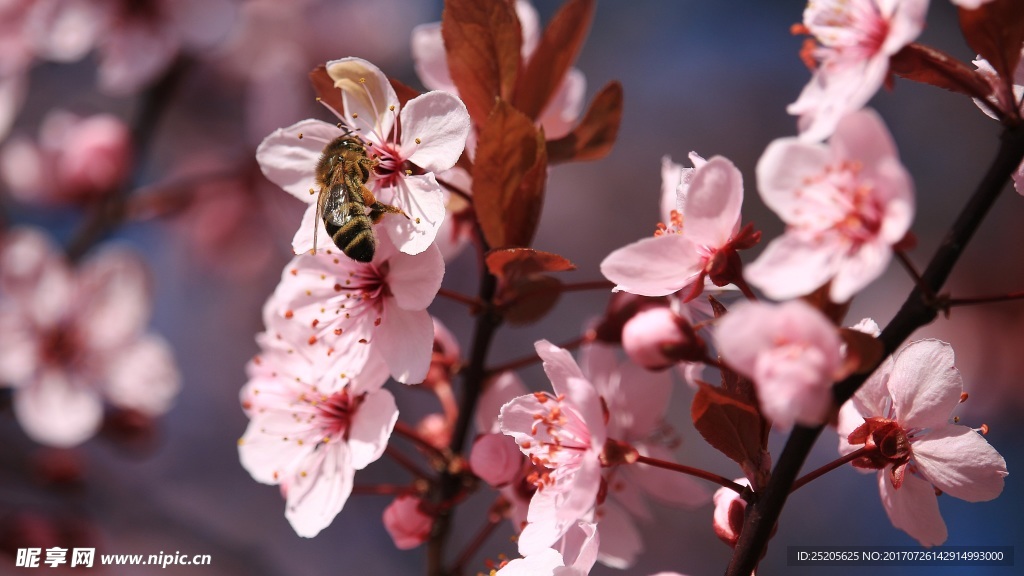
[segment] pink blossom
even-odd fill
[[[739,493],[729,488],[722,487],[714,493],[713,500],[714,504],[713,527],[717,536],[731,547],[735,547],[744,522],[744,514],[747,502],[741,498]],[[734,481],[743,486],[749,486],[749,480],[745,478],[739,478]]]
[[[37,442],[62,447],[80,444],[97,432],[102,419],[104,398],[115,407],[134,409],[149,416],[168,411],[179,388],[179,375],[168,344],[160,337],[145,330],[151,305],[146,269],[138,256],[124,248],[109,248],[72,270],[47,238],[32,229],[17,229],[6,234],[0,255],[0,382],[14,389],[14,411],[19,422],[28,435]]]
[[[664,370],[683,361],[699,361],[704,359],[704,344],[688,320],[668,307],[654,307],[640,312],[628,320],[623,326],[622,337],[623,349],[633,362],[649,370]]]
[[[607,435],[636,449],[642,455],[666,461],[674,461],[673,448],[680,438],[665,421],[672,389],[672,381],[668,372],[652,373],[629,361],[620,361],[613,347],[593,343],[581,350],[581,362],[584,375],[591,381],[604,402],[607,413]],[[616,467],[613,471],[614,479],[607,482],[607,498],[598,507],[595,515],[604,536],[598,560],[603,564],[618,569],[630,568],[643,549],[643,539],[634,521],[634,517],[648,522],[654,518],[646,497],[652,497],[656,502],[676,507],[692,508],[708,502],[709,493],[703,486],[688,476],[641,464]]]
[[[387,365],[392,377],[402,383],[420,383],[425,378],[430,365],[434,332],[433,323],[426,309],[439,289],[444,272],[444,263],[435,245],[415,257],[398,252],[387,237],[383,237],[371,263],[362,263],[338,254],[331,248],[314,255],[304,254],[297,256],[286,266],[280,283],[266,305],[265,314],[284,319],[291,327],[292,341],[297,346],[322,342],[327,345],[326,353],[350,358],[380,357]]]
[[[504,435],[499,433],[488,433],[480,436],[475,440],[470,455],[469,463],[474,474],[492,487],[501,487],[512,483],[520,476],[524,462],[523,456],[514,442]]]
[[[420,25],[413,29],[411,41],[413,58],[417,74],[427,88],[459,95],[450,75],[441,30],[441,22]],[[585,77],[577,68],[570,68],[549,102],[541,112],[537,121],[543,128],[547,139],[557,139],[569,133],[581,111],[586,87]],[[536,48],[540,36],[539,16],[532,5],[524,0],[516,0],[515,10],[520,22],[523,41],[521,51],[524,67]]]
[[[323,343],[295,345],[289,342],[293,327],[281,317],[267,315],[267,331],[257,337],[261,351],[248,365],[249,380],[241,392],[242,405],[251,421],[239,443],[239,456],[243,466],[258,482],[280,486],[286,501],[286,517],[298,535],[311,538],[325,528],[342,509],[352,490],[354,473],[380,458],[399,415],[392,395],[381,387],[387,377],[387,371],[379,359],[369,358],[354,362],[339,354],[328,354]]]
[[[543,548],[527,555],[523,558],[513,560],[504,565],[494,576],[586,576],[594,565],[600,545],[600,539],[596,524],[583,521],[579,521],[571,527],[561,539],[551,548]]]
[[[841,409],[838,429],[841,453],[849,453],[862,445],[872,451],[852,463],[859,468],[877,469],[882,502],[893,525],[905,531],[925,546],[941,545],[947,538],[946,527],[939,513],[936,490],[970,502],[989,501],[1001,493],[1007,473],[1005,460],[979,433],[968,427],[950,422],[951,414],[962,400],[963,384],[959,371],[955,368],[952,347],[938,340],[921,340],[907,345],[885,362]]]
[[[421,508],[422,500],[412,496],[404,495],[396,498],[385,509],[383,515],[384,526],[397,548],[401,550],[413,549],[428,540],[433,524],[433,517],[422,512]]]
[[[24,138],[10,140],[0,151],[0,176],[9,187],[13,196],[23,201],[40,203],[83,202],[115,191],[128,175],[131,157],[131,142],[128,128],[119,118],[104,114],[82,118],[61,109],[50,112],[42,123],[38,145]]]
[[[164,73],[183,49],[207,49],[226,35],[234,17],[234,4],[225,0],[39,0],[33,8],[29,25],[36,44],[35,48],[43,58],[64,62],[76,61],[95,48],[99,54],[98,79],[100,88],[109,94],[122,95],[136,93]]]
[[[730,368],[754,381],[762,412],[780,428],[790,429],[794,422],[811,427],[826,421],[832,402],[831,386],[842,365],[840,350],[841,341],[834,326],[819,312],[798,299],[779,305],[746,302],[735,305],[720,321],[716,333],[716,340],[720,354]]]
[[[615,289],[646,296],[662,296],[690,288],[684,297],[690,301],[702,292],[706,276],[719,285],[726,285],[735,250],[752,246],[753,231],[739,229],[743,196],[742,174],[730,161],[723,157],[714,157],[706,162],[693,154],[695,168],[691,174],[683,172],[677,191],[677,210],[671,213],[670,225],[661,224],[653,237],[644,239],[612,252],[601,264],[601,272],[616,285]]]
[[[528,456],[540,471],[535,481],[537,489],[530,503],[526,526],[519,538],[519,553],[529,556],[551,546],[581,519],[588,515],[595,504],[601,482],[601,455],[606,439],[606,430],[600,399],[592,384],[585,378],[570,353],[541,339],[535,345],[555,394],[541,392],[516,398],[502,407],[499,420],[502,432],[513,437],[523,453]]]
[[[929,0],[817,0],[807,3],[802,23],[821,45],[812,53],[819,66],[796,102],[788,107],[788,113],[800,116],[798,123],[802,138],[809,141],[820,141],[832,134],[841,118],[862,108],[882,85],[888,72],[890,57],[915,39],[923,28]]]
[[[499,435],[517,451],[521,465],[517,474],[498,488],[508,505],[506,515],[517,532],[526,524],[530,501],[537,488],[531,475],[535,472],[533,466],[519,451],[514,439],[503,435],[500,425],[499,417],[502,406],[518,397],[529,394],[527,389],[515,372],[507,371],[499,374],[489,380],[478,402],[474,417],[476,429],[481,435]],[[483,478],[493,474],[492,482],[501,474],[480,470],[490,465],[470,462],[475,472]],[[499,468],[506,470],[503,463]],[[503,452],[508,447],[502,447]]]
[[[266,177],[309,205],[293,241],[293,249],[298,255],[312,250],[314,233],[318,234],[317,246],[332,246],[320,220],[316,218],[316,201],[320,187],[315,181],[315,168],[325,146],[346,133],[356,133],[367,146],[367,154],[380,160],[367,185],[379,201],[400,208],[407,217],[397,214],[386,215],[376,228],[383,229],[403,253],[420,254],[432,244],[445,215],[444,194],[434,174],[453,167],[463,151],[470,126],[468,112],[460,100],[450,94],[434,91],[413,98],[403,107],[385,75],[372,64],[357,57],[327,62],[327,72],[341,91],[345,109],[343,117],[337,112],[341,125],[310,119],[276,131],[267,137],[257,149],[257,159]]]
[[[796,138],[781,138],[770,144],[757,164],[757,177],[762,199],[788,226],[784,235],[771,242],[755,262],[746,268],[746,279],[772,299],[783,300],[806,294],[831,281],[830,298],[837,303],[845,302],[883,273],[891,258],[893,245],[903,239],[909,228],[914,214],[913,182],[900,162],[892,139],[880,118],[873,111],[864,110],[843,118],[828,145],[805,142]]]

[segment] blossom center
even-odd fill
[[[661,222],[657,224],[654,236],[657,237],[669,234],[683,234],[683,215],[677,210],[673,209],[670,213],[670,220],[668,224]]]
[[[533,395],[539,403],[541,409],[533,415],[532,434],[538,443],[524,447],[530,449],[530,460],[538,470],[528,478],[540,489],[554,483],[567,471],[578,469],[582,457],[590,448],[590,433],[582,418],[570,407],[566,406],[564,395],[554,396],[547,393],[538,392]],[[542,469],[554,470],[563,472],[553,474]]]
[[[875,0],[836,0],[831,2],[820,2],[818,11],[809,19],[808,28],[823,45],[836,51],[843,60],[860,61],[869,59],[879,52],[888,34],[889,24],[881,14]]]
[[[896,468],[905,467],[912,455],[911,440],[907,431],[896,421],[880,417],[870,417],[849,435],[848,440],[851,445],[863,445],[868,449],[865,454],[852,462],[853,466],[869,469],[881,469],[891,465]]]
[[[83,341],[73,326],[66,324],[60,324],[47,330],[42,334],[39,355],[41,362],[45,365],[66,368],[71,368],[81,363],[83,356]]]
[[[859,162],[844,161],[837,164],[827,166],[822,173],[804,179],[802,186],[796,193],[797,197],[806,201],[809,207],[803,210],[802,227],[817,236],[830,232],[837,233],[855,247],[877,237],[882,225],[883,213],[882,207],[876,197],[874,185],[862,177],[862,166]]]
[[[316,424],[323,435],[323,442],[328,442],[339,439],[346,440],[352,419],[359,406],[363,401],[365,394],[353,397],[345,389],[329,396],[314,404],[316,410],[315,414]]]

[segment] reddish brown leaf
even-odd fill
[[[1020,59],[1022,44],[1024,40],[1024,3],[1019,0],[994,0],[974,10],[959,9],[960,25],[968,45],[990,63],[1006,84],[1008,90],[1013,84],[1013,73]]]
[[[764,461],[764,444],[766,427],[763,418],[756,407],[724,391],[705,384],[701,384],[694,398],[691,408],[691,417],[696,428],[710,445],[741,465],[746,470],[760,470]]]
[[[499,304],[502,309],[504,319],[511,325],[524,325],[537,321],[547,314],[555,305],[560,297],[562,284],[558,279],[543,275],[537,275],[506,285],[499,293]]]
[[[540,217],[546,174],[547,158],[543,138],[543,132],[534,126],[531,120],[505,101],[500,100],[480,130],[473,170],[473,205],[488,245],[494,248],[528,246],[531,242]]]
[[[408,101],[420,95],[420,92],[396,79],[390,78],[389,81],[392,87],[395,91],[401,106],[404,107]]]
[[[862,374],[871,372],[875,367],[879,365],[885,352],[881,341],[869,334],[852,329],[842,328],[838,331],[846,346],[846,354],[840,374],[836,376],[836,380],[840,380],[852,374]]]
[[[552,163],[571,161],[595,160],[603,157],[609,153],[616,139],[622,115],[623,97],[621,84],[615,81],[606,85],[595,97],[582,120],[571,133],[561,138],[548,142],[548,154]]]
[[[339,114],[344,114],[344,108],[341,90],[335,87],[334,81],[328,74],[326,70],[326,64],[321,64],[311,71],[309,76],[315,92],[320,100],[332,108]]]
[[[442,31],[450,74],[462,100],[466,105],[471,118],[477,126],[482,126],[486,121],[497,99],[509,100],[512,95],[521,62],[520,50],[522,40],[519,22],[511,3],[506,0],[447,0],[442,17]]]
[[[931,47],[914,43],[906,46],[890,59],[890,70],[895,74],[904,78],[960,93],[976,98],[986,98],[991,90],[990,85],[972,68],[946,53]]]
[[[839,304],[832,302],[830,298],[831,286],[831,282],[824,285],[810,294],[800,297],[804,301],[821,312],[832,321],[833,325],[840,326],[849,310],[852,300]]]
[[[485,259],[489,271],[500,279],[511,277],[523,277],[546,272],[574,271],[576,267],[568,259],[556,254],[528,248],[508,248],[492,250],[486,254]]]
[[[550,101],[577,57],[590,27],[594,12],[595,0],[568,0],[550,22],[518,80],[513,101],[516,107],[535,121]]]
[[[713,296],[709,294],[707,297],[712,309],[715,318],[721,318],[728,311],[726,307],[718,300]]]

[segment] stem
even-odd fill
[[[932,322],[937,315],[931,295],[939,292],[966,246],[995,202],[1011,175],[1024,157],[1024,127],[1007,127],[1003,132],[998,153],[976,190],[952,226],[922,275],[920,283],[912,290],[901,308],[879,337],[884,350],[875,366],[861,374],[852,375],[832,388],[836,405],[841,405],[853,395],[875,368],[918,328]],[[749,576],[754,569],[765,548],[801,466],[824,426],[811,428],[796,426],[790,436],[777,463],[767,486],[758,499],[748,507],[746,520],[726,576]]]
[[[93,210],[87,220],[77,229],[67,247],[66,252],[69,261],[74,262],[80,259],[87,251],[107,234],[121,224],[127,214],[127,199],[133,188],[137,186],[144,173],[144,160],[148,155],[158,125],[172,99],[189,63],[187,59],[179,57],[169,68],[157,83],[151,86],[143,96],[137,116],[133,123],[131,139],[135,147],[134,154],[134,169],[130,178],[124,182],[119,189],[103,198],[93,206]]]
[[[676,463],[653,458],[641,455],[638,455],[636,462],[655,467],[691,475],[712,482],[741,494],[747,488],[727,478],[704,470]]]
[[[1024,292],[1012,292],[1007,294],[981,296],[970,298],[961,298],[949,299],[946,303],[947,307],[962,306],[1000,302],[1024,299]]]
[[[469,427],[474,415],[477,402],[483,390],[484,384],[489,374],[485,368],[486,358],[495,333],[502,323],[502,318],[492,305],[497,289],[497,278],[488,272],[481,258],[481,278],[478,300],[486,305],[477,318],[468,366],[463,373],[463,395],[449,449],[453,459],[457,461],[465,446]],[[452,519],[452,508],[449,504],[461,491],[463,478],[462,469],[450,467],[443,472],[430,497],[431,501],[439,511],[432,528],[428,548],[428,575],[433,576],[443,576],[450,573],[443,570],[444,554]],[[477,232],[482,255],[487,249],[486,242],[478,225]]]
[[[795,481],[790,491],[792,493],[817,478],[854,460],[866,453],[878,449],[865,446],[815,470],[807,474]]]
[[[733,283],[739,288],[741,292],[749,301],[756,302],[759,300],[746,281],[741,275],[739,278],[735,279]]]
[[[442,461],[447,460],[446,454],[429,442],[424,439],[417,431],[408,424],[399,420],[395,425],[394,429],[394,433],[408,439],[418,446],[420,450],[430,454],[432,458]]]
[[[597,281],[582,282],[562,285],[559,290],[563,293],[576,291],[599,290],[611,290],[616,284],[606,280],[595,280]]]
[[[442,288],[438,290],[438,295],[469,306],[471,310],[477,310],[482,306],[482,302],[478,299],[453,291]]]
[[[377,485],[355,485],[352,490],[352,494],[368,495],[399,496],[405,494],[412,495],[416,495],[417,491],[413,488],[407,486],[392,484],[379,484]]]

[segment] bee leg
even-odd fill
[[[399,214],[409,219],[408,215],[405,214],[403,210],[395,206],[385,204],[378,201],[369,189],[364,186],[362,189],[362,194],[365,205],[370,207],[369,217],[374,224],[378,223],[382,219],[384,215],[389,213],[394,214]]]

